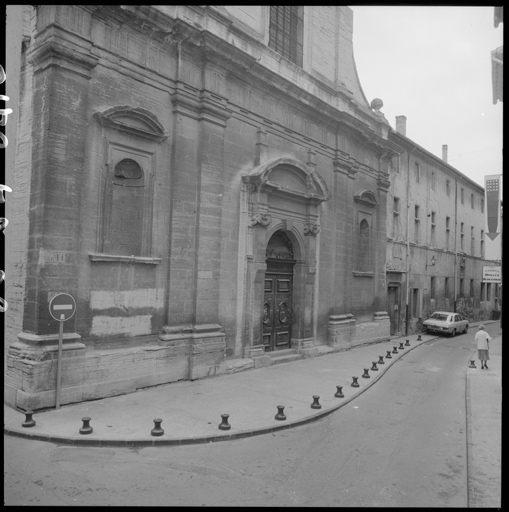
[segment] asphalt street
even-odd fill
[[[473,352],[472,332],[466,336],[430,339],[401,357],[377,383],[333,413],[315,422],[287,430],[227,442],[179,446],[120,448],[69,446],[5,436],[5,503],[15,505],[146,506],[391,506],[471,507],[500,506],[500,440],[501,400],[499,375],[501,338],[494,338],[489,372],[468,368],[468,363]],[[501,330],[494,323],[490,329],[492,335]]]

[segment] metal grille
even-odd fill
[[[302,62],[303,46],[302,42],[303,38],[303,6],[270,6],[270,12],[269,35],[269,46],[297,65],[302,66]]]

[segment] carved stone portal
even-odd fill
[[[271,238],[267,247],[266,254],[266,258],[285,259],[293,260],[293,249],[291,241],[288,237],[287,234],[281,231],[277,231]]]

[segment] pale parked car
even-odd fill
[[[423,331],[428,333],[449,334],[453,336],[459,333],[467,333],[469,326],[468,320],[464,319],[460,314],[449,312],[435,311],[428,319],[423,322]]]

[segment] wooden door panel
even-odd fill
[[[289,347],[290,341],[290,335],[289,331],[276,331],[276,344],[277,348],[285,348]]]
[[[263,344],[268,351],[290,347],[292,314],[292,276],[287,274],[282,275],[270,274],[265,277],[264,289],[263,322]]]

